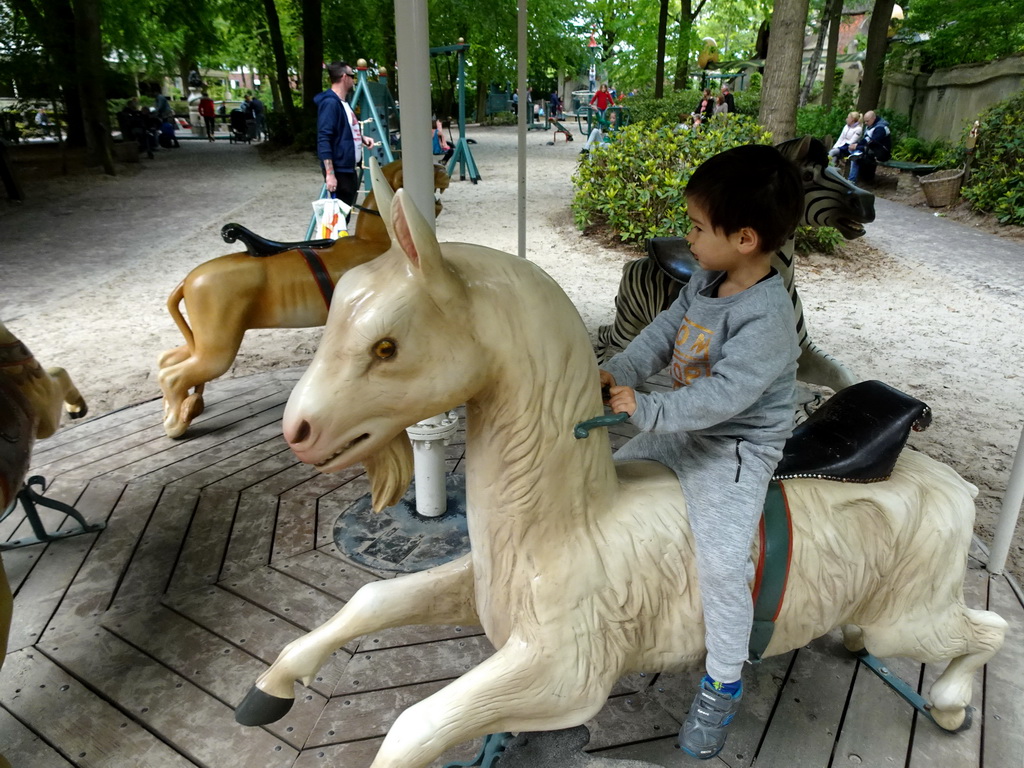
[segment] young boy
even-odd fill
[[[715,156],[696,169],[686,188],[688,211],[693,227],[686,237],[701,268],[674,302],[600,372],[602,386],[609,387],[612,411],[627,414],[642,431],[617,453],[617,459],[654,459],[672,468],[680,479],[695,540],[699,580],[705,620],[706,672],[679,736],[680,745],[688,754],[705,760],[719,753],[742,696],[741,671],[747,657],[752,615],[750,548],[771,477],[793,428],[796,361],[799,353],[791,299],[769,259],[796,228],[804,206],[802,186],[796,168],[771,146],[741,146]],[[633,388],[668,365],[677,390],[667,393],[638,394]]]

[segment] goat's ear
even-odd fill
[[[805,135],[800,141],[796,154],[799,160],[802,160],[807,157],[811,148],[813,137],[809,135]]]
[[[400,189],[395,194],[391,207],[391,226],[392,242],[397,243],[417,271],[425,275],[436,274],[436,270],[441,269],[442,263],[440,248],[433,230],[412,202],[404,189]]]
[[[394,243],[395,237],[391,217],[394,194],[376,158],[371,155],[370,160],[370,172],[374,197],[379,212],[390,237]]]

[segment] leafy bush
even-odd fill
[[[485,126],[504,126],[517,124],[517,115],[510,111],[498,112],[486,116],[480,121],[480,125]]]
[[[916,129],[911,125],[909,115],[882,108],[875,110],[877,115],[885,119],[889,126],[894,144],[909,137],[917,137]]]
[[[796,119],[796,136],[804,136],[809,135],[823,141],[828,136],[834,140],[838,138],[845,125],[847,117],[850,111],[849,105],[841,104],[833,104],[830,108],[822,105],[808,105],[798,109]]]
[[[814,252],[826,254],[832,254],[836,252],[841,244],[845,242],[845,238],[837,229],[830,227],[818,227],[802,226],[797,229],[795,240],[795,251],[804,254]]]
[[[680,114],[690,115],[696,110],[702,98],[702,90],[692,89],[669,93],[659,100],[645,95],[631,97],[628,101],[632,123],[659,121],[668,124],[677,124]],[[737,114],[746,115],[757,118],[760,107],[760,89],[750,89],[733,93]],[[713,88],[712,95],[717,97],[717,88]]]
[[[998,103],[981,114],[979,135],[969,183],[961,192],[976,210],[993,213],[1001,223],[1024,225],[1024,170],[1020,165],[1020,159],[1024,154],[1024,90],[1008,99]]]
[[[951,144],[942,140],[927,141],[914,136],[896,140],[892,155],[893,159],[902,161],[932,164],[941,167],[951,166],[955,164],[955,152]]]
[[[695,90],[684,90],[666,94],[663,98],[657,99],[644,95],[631,97],[628,101],[630,110],[631,120],[634,123],[659,121],[672,125],[676,124],[680,113],[689,115],[695,111],[702,97],[701,91]]]
[[[732,147],[745,144],[771,144],[771,135],[752,118],[739,114],[726,117],[718,115],[698,131],[675,131],[675,116],[669,124],[662,121],[636,122],[615,133],[612,141],[594,150],[582,160],[573,177],[575,188],[573,211],[576,224],[581,228],[593,224],[607,224],[625,241],[642,241],[657,236],[681,236],[688,231],[690,223],[686,213],[685,188],[693,169],[712,156]]]

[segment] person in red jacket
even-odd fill
[[[590,105],[596,106],[597,111],[600,119],[603,119],[606,109],[613,105],[614,101],[612,97],[607,84],[603,83],[590,101]]]
[[[208,140],[212,143],[215,139],[215,106],[213,100],[209,97],[207,92],[204,91],[198,105],[198,109],[200,116],[204,119]]]

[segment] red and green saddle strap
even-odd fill
[[[751,661],[760,661],[772,638],[774,627],[784,599],[789,573],[792,554],[792,528],[788,505],[782,483],[773,480],[769,485],[759,531],[760,548],[753,591],[754,614],[749,646],[749,657]]]
[[[334,289],[334,282],[329,271],[318,253],[309,248],[299,246],[298,250],[305,260],[310,270],[328,310],[329,310]]]

